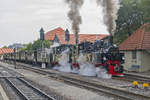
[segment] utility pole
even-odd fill
[[[76,53],[75,58],[76,60],[78,58],[79,54],[78,49],[79,37],[78,33],[75,34],[75,40],[76,48],[76,52],[75,55]],[[77,60],[75,61],[77,64]]]
[[[69,63],[72,63],[72,55],[71,48],[69,46],[70,37],[70,33],[68,29],[66,29],[65,32],[65,40],[67,43],[69,50],[69,55],[68,60],[69,58]]]
[[[14,49],[14,67],[16,70],[16,46]]]

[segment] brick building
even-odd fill
[[[48,40],[52,41],[53,42],[57,42],[61,44],[67,44],[66,37],[66,35],[65,30],[60,27],[59,27],[55,29],[50,31],[45,34],[45,39]],[[94,42],[96,40],[100,40],[108,36],[107,34],[79,34],[79,43],[83,42],[84,41]],[[71,44],[75,44],[75,39],[74,34],[69,34],[69,38],[70,38],[68,43]]]

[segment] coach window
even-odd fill
[[[135,49],[133,52],[132,50],[132,59],[136,59],[137,57],[137,53]]]

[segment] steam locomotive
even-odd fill
[[[98,40],[93,43],[87,42],[83,42],[78,45],[78,55],[76,52],[76,46],[72,45],[66,45],[53,48],[53,54],[58,55],[54,57],[59,57],[54,59],[56,60],[53,60],[53,65],[58,64],[58,60],[57,60],[60,56],[63,51],[68,48],[69,48],[70,53],[69,51],[68,55],[69,63],[71,63],[73,67],[80,69],[80,67],[77,61],[79,55],[82,54],[86,56],[87,60],[87,62],[89,62],[95,65],[95,67],[101,67],[107,70],[108,74],[111,74],[113,76],[123,76],[123,68],[122,64],[123,64],[125,60],[124,55],[123,53],[120,53],[119,48],[115,45],[109,43],[111,42],[105,42],[102,40]]]
[[[108,73],[112,75],[113,76],[123,76],[123,68],[122,64],[123,64],[125,60],[124,58],[124,54],[119,52],[119,48],[115,45],[109,42],[105,42],[102,40],[98,40],[93,43],[85,41],[77,45],[72,45],[66,44],[55,47],[50,48],[49,50],[45,50],[45,52],[43,52],[40,50],[38,50],[30,52],[24,51],[26,52],[18,52],[4,55],[4,59],[7,60],[14,60],[14,59],[19,62],[22,62],[32,64],[42,64],[42,62],[45,62],[47,67],[53,67],[59,64],[59,58],[61,57],[61,53],[67,49],[69,49],[69,52],[67,53],[68,59],[68,61],[72,66],[73,67],[80,69],[80,67],[77,61],[78,58],[80,54],[82,54],[86,56],[88,62],[89,62],[95,65],[95,67],[102,67],[106,69]]]

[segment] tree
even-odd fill
[[[42,42],[39,38],[38,40],[34,41],[33,46],[33,50],[37,50],[41,48],[42,48]]]
[[[41,49],[42,47],[42,40],[39,39],[35,41],[32,43],[28,43],[30,44],[22,45],[25,47],[21,48],[21,51],[32,51]],[[45,40],[43,41],[44,43],[44,48],[50,48],[51,42],[47,40]]]
[[[23,52],[27,50],[27,44],[23,44],[23,47],[19,50],[22,51],[23,51]]]
[[[30,51],[34,50],[33,49],[32,43],[29,43],[28,45],[27,43],[26,50]]]
[[[41,49],[42,47],[42,42],[39,38],[38,40],[34,41],[33,46],[33,50]],[[50,48],[51,42],[47,40],[44,40],[44,47],[46,48]]]
[[[7,46],[3,46],[2,48],[9,48]]]
[[[46,48],[50,48],[50,46],[52,43],[48,40],[44,40],[44,47]]]
[[[117,44],[119,44],[123,41],[138,29],[141,25],[150,21],[150,8],[149,4],[150,6],[150,1],[146,0],[122,0],[121,3],[121,7],[118,13],[118,19],[116,21],[117,25],[115,34],[114,38],[114,42]],[[146,10],[148,10],[149,8],[149,11]]]

